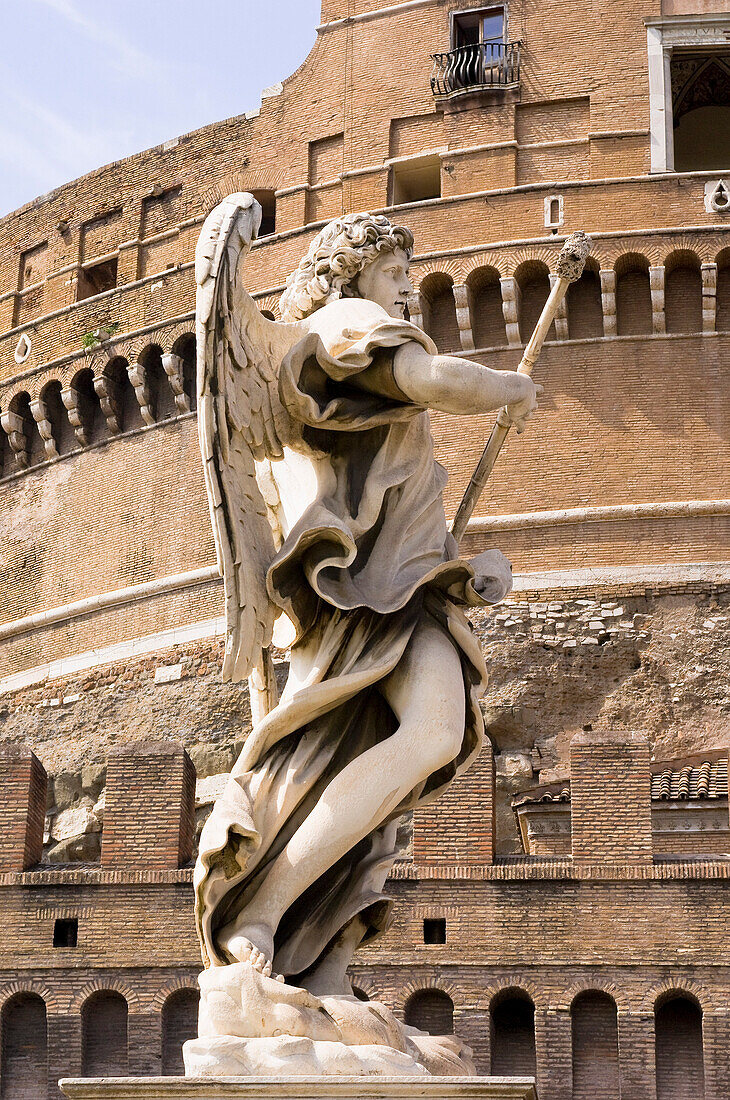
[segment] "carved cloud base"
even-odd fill
[[[469,1048],[453,1035],[431,1036],[401,1023],[387,1007],[377,1002],[363,1002],[352,996],[315,996],[306,990],[266,977],[248,963],[209,968],[200,975],[199,1038],[185,1042],[183,1049],[186,1077],[270,1076],[357,1076],[470,1076],[476,1073]]]
[[[340,1042],[316,1041],[304,1037],[281,1036],[268,1038],[246,1039],[231,1037],[190,1040],[183,1045],[186,1077],[269,1076],[285,1075],[292,1076],[401,1076],[428,1075],[428,1071],[407,1054],[388,1047],[371,1044],[348,1046]]]

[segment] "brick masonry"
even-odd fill
[[[727,404],[722,386],[730,336],[730,268],[726,224],[703,208],[704,185],[713,173],[650,176],[645,18],[687,9],[686,0],[629,0],[576,7],[555,1],[509,6],[507,38],[523,42],[520,92],[438,104],[430,90],[431,53],[448,47],[449,12],[475,7],[469,0],[434,0],[374,17],[390,0],[322,0],[322,27],[308,59],[259,110],[214,124],[98,170],[0,219],[0,498],[3,513],[0,612],[2,623],[214,563],[197,449],[192,361],[193,253],[202,220],[217,200],[235,189],[276,193],[276,230],[252,251],[249,286],[262,308],[274,311],[284,281],[323,220],[346,210],[389,208],[397,173],[386,161],[440,150],[440,198],[390,211],[416,233],[413,308],[444,352],[464,350],[492,368],[513,368],[544,299],[558,244],[544,224],[545,199],[562,197],[566,231],[582,227],[595,238],[591,268],[572,292],[536,372],[546,391],[539,419],[506,449],[478,512],[483,515],[727,497]],[[387,936],[361,953],[353,972],[357,987],[411,1018],[453,1025],[474,1047],[480,1072],[535,1064],[543,1100],[612,1097],[633,1100],[697,1097],[725,1100],[728,1049],[728,852],[655,863],[650,845],[649,761],[730,747],[727,588],[679,581],[660,590],[634,583],[523,593],[492,613],[473,617],[492,677],[484,708],[490,742],[469,774],[412,822],[412,844],[389,882],[398,904]],[[1,695],[0,897],[7,936],[0,951],[4,1096],[57,1096],[57,1078],[86,1071],[151,1073],[179,1071],[179,1044],[192,1025],[199,958],[191,918],[190,847],[210,804],[210,792],[193,804],[195,774],[210,782],[229,769],[251,724],[245,690],[218,682],[222,640],[212,637],[50,679]],[[520,572],[660,564],[712,563],[727,559],[728,516],[720,513],[542,525],[466,536],[466,555],[498,543]],[[212,581],[13,635],[2,645],[1,676],[214,619],[222,610],[220,587]],[[535,783],[568,780],[573,767],[573,825],[562,858],[523,859],[510,799]],[[492,421],[433,415],[436,449],[450,476],[446,507],[453,512]],[[78,947],[53,946],[56,921],[78,921]],[[109,291],[85,297],[98,265],[117,273]],[[445,942],[423,943],[425,921],[444,923]],[[184,746],[159,746],[172,733]]]

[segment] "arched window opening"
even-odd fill
[[[617,329],[618,335],[639,335],[652,333],[652,308],[649,278],[649,263],[647,257],[634,253],[621,256],[616,265],[616,297]]]
[[[620,1092],[619,1069],[617,1012],[615,1003],[609,995],[595,991],[582,993],[574,1000],[571,1009],[573,1087],[572,1100],[616,1100]]]
[[[174,353],[180,356],[183,361],[183,389],[188,398],[191,410],[195,409],[197,404],[197,392],[196,373],[197,369],[196,352],[196,342],[194,334],[185,334],[176,341],[173,349]]]
[[[667,333],[697,333],[702,331],[702,281],[700,261],[695,254],[687,251],[675,252],[667,259],[665,267],[665,312]]]
[[[671,69],[674,133],[674,167],[676,171],[726,169],[730,163],[730,53],[720,51],[709,53],[677,51],[672,59]]]
[[[368,1002],[370,999],[367,993],[359,987],[353,984],[352,987],[352,992],[355,997],[359,1000],[363,1002]]]
[[[587,339],[603,337],[603,316],[600,280],[597,264],[589,259],[580,279],[569,285],[567,297],[567,307],[569,339]]]
[[[59,455],[64,455],[78,447],[78,442],[61,397],[61,383],[57,380],[53,380],[46,385],[41,393],[41,398],[51,425],[53,437]]]
[[[93,374],[90,368],[85,368],[77,373],[72,380],[70,388],[74,393],[80,419],[83,426],[87,446],[97,442],[106,435],[107,427],[93,383]]]
[[[471,274],[467,282],[473,337],[477,348],[505,346],[507,342],[506,330],[502,306],[502,299],[499,272],[489,267],[479,269]]]
[[[2,1031],[2,1063],[1,1067],[2,1089],[2,1100],[42,1100],[48,1093],[47,1022],[45,1003],[38,995],[23,993],[14,997],[3,1007],[1,1023]]]
[[[435,989],[425,989],[414,992],[407,1000],[404,1011],[405,1023],[433,1035],[441,1035],[452,1034],[454,1030],[453,1014],[454,1008],[452,1000],[445,992]]]
[[[127,1033],[128,1023],[128,1007],[125,998],[119,993],[109,990],[95,993],[84,1004],[82,1010],[82,1075],[86,1077],[106,1077],[129,1076]]]
[[[32,466],[43,461],[46,457],[43,441],[30,409],[30,397],[28,393],[24,392],[15,395],[10,402],[9,411],[14,414],[14,431],[18,431],[25,439],[25,455],[28,465]],[[19,454],[16,460],[16,468],[22,468],[23,460]]]
[[[165,1002],[162,1012],[162,1075],[184,1076],[182,1046],[186,1041],[197,1037],[198,1027],[199,992],[194,989],[180,989],[169,996]]]
[[[495,999],[491,1008],[491,1071],[492,1075],[513,1076],[534,1076],[536,1072],[536,1057],[534,1015],[534,1004],[526,994],[520,991],[511,991]]]
[[[701,1100],[704,1096],[704,1078],[702,1020],[702,1012],[698,1005],[687,996],[671,996],[658,1004],[655,1010],[656,1073],[657,1091],[657,1100]]]
[[[515,273],[515,277],[520,289],[521,297],[520,320],[519,326],[522,342],[527,343],[534,330],[550,292],[549,272],[547,267],[544,263],[537,261],[528,261],[520,266]],[[548,341],[556,339],[555,328],[552,324],[546,337]]]
[[[270,189],[261,189],[251,192],[262,207],[262,219],[258,234],[259,239],[275,233],[276,229],[276,200],[275,191]]]
[[[426,277],[421,285],[420,291],[424,309],[424,322],[425,330],[435,342],[440,352],[454,352],[461,348],[453,290],[453,279],[445,273],[435,273]]]
[[[716,327],[717,331],[730,331],[730,249],[725,249],[717,256],[717,268]]]
[[[174,401],[174,394],[168,378],[162,364],[162,351],[157,345],[151,345],[144,349],[139,359],[140,364],[145,368],[147,384],[150,395],[150,402],[154,419],[159,422],[170,418],[176,415],[178,411]]]

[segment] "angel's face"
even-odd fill
[[[408,295],[414,291],[409,276],[409,257],[401,248],[393,251],[381,254],[360,273],[357,283],[358,290],[362,298],[370,300],[383,307],[391,317],[403,319]]]

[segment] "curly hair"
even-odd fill
[[[342,297],[359,297],[355,284],[359,274],[380,255],[400,248],[411,258],[414,242],[413,234],[407,228],[393,225],[385,216],[357,213],[343,216],[328,223],[312,242],[307,253],[293,273],[288,277],[285,291],[280,300],[281,319],[288,322],[302,320],[323,306]]]

